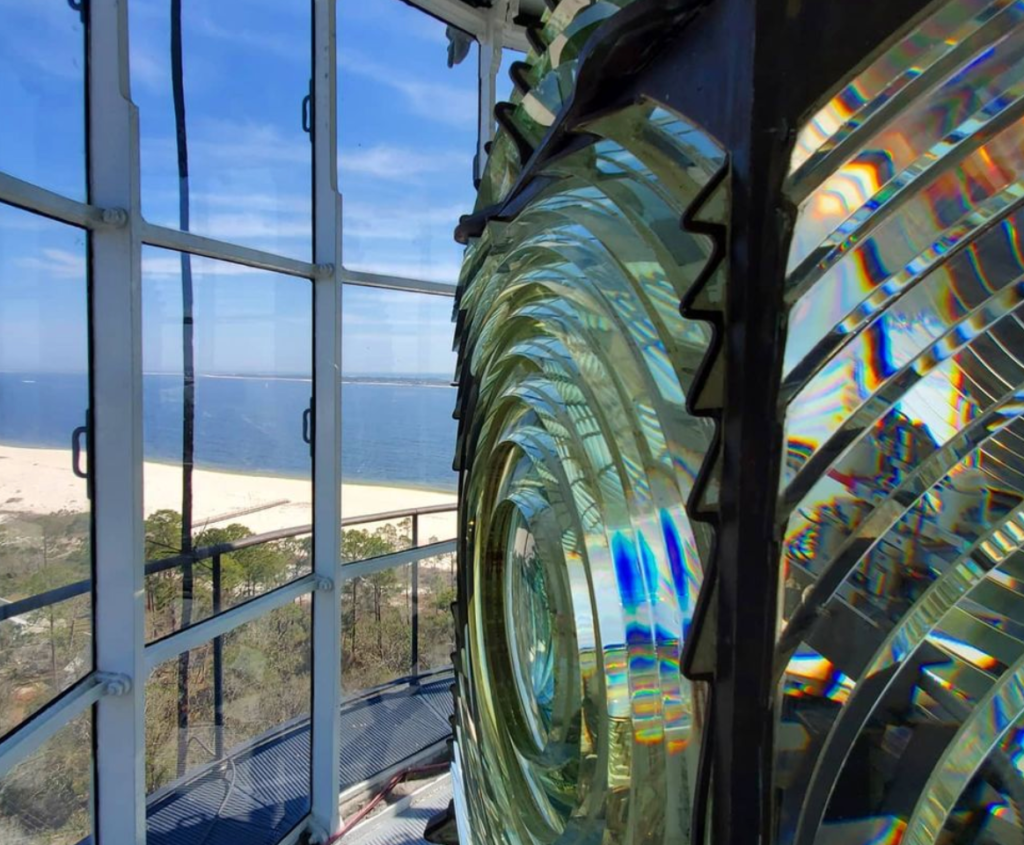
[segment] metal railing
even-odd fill
[[[145,562],[145,572],[147,576],[169,570],[190,563],[194,564],[239,550],[272,542],[311,534],[313,529],[311,523],[290,528],[280,529],[246,537],[239,540],[194,549],[190,554],[181,554]],[[6,601],[0,607],[0,622],[90,592],[93,579],[85,579],[18,600]],[[341,519],[342,528],[412,517],[412,549],[417,548],[419,516],[457,511],[457,504],[446,504],[384,512]],[[367,562],[384,561],[395,553],[353,561],[338,562],[340,566],[346,567]],[[426,549],[445,544],[450,540],[419,548]],[[411,560],[395,562],[395,566]],[[425,554],[421,557],[429,557],[433,554]]]
[[[410,547],[378,556],[350,561],[339,561],[339,575],[341,580],[363,577],[372,573],[408,564],[412,565],[410,590],[411,644],[410,674],[396,680],[406,682],[420,675],[419,622],[419,561],[455,550],[455,538],[419,546],[420,516],[455,512],[458,504],[445,504],[383,512],[341,519],[342,528],[411,518]],[[222,556],[277,541],[310,535],[314,529],[311,523],[249,536],[237,540],[193,548],[191,552],[148,561],[143,565],[147,576],[210,560],[212,584],[212,617],[223,611]],[[92,579],[86,579],[0,605],[0,622],[88,593],[92,590]],[[223,704],[223,636],[216,636],[213,640],[215,756],[219,761],[224,755],[223,742],[224,711]],[[167,636],[176,636],[176,631]]]

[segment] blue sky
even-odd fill
[[[339,5],[339,186],[343,196],[344,262],[349,268],[454,282],[462,254],[450,235],[454,224],[473,205],[472,162],[476,136],[476,47],[460,67],[447,69],[444,25],[396,0],[340,0]],[[185,89],[189,139],[193,231],[308,260],[310,256],[310,143],[300,127],[300,105],[310,74],[308,50],[293,49],[309,43],[309,3],[274,0],[184,0]],[[19,131],[0,133],[0,169],[80,199],[84,196],[84,160],[81,26],[65,0],[0,0],[0,102],[6,125]],[[84,237],[72,228],[0,207],[0,338],[0,370],[78,370],[84,358]],[[296,373],[308,370],[310,299],[308,282],[199,259],[194,263],[199,371]],[[452,373],[451,299],[347,287],[345,294],[344,369],[350,373]],[[176,226],[178,195],[169,51],[169,0],[130,0],[132,98],[139,108],[143,212],[151,222]],[[152,371],[173,371],[181,362],[176,342],[180,318],[178,262],[173,253],[150,248],[144,251],[145,368]],[[28,342],[44,335],[63,338],[58,344]]]

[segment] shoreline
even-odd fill
[[[263,478],[270,478],[311,483],[311,476],[298,475],[272,470],[259,471],[243,468],[232,468],[227,466],[195,463],[193,468],[198,471]],[[361,480],[342,480],[343,487],[364,486],[378,488],[392,488],[398,490],[406,490],[445,495],[457,496],[457,486],[451,489],[423,484],[395,482],[388,480]],[[180,463],[159,459],[147,459],[144,464],[180,468]],[[453,471],[453,477],[458,475]],[[0,443],[0,447],[7,444]]]
[[[311,483],[311,476],[296,474],[275,470],[256,470],[201,463],[194,463],[194,471],[203,472]],[[450,489],[434,485],[371,479],[342,480],[343,487],[358,487],[389,488],[444,495],[457,496],[457,484]],[[0,450],[7,449],[46,452],[57,452],[69,455],[67,463],[70,467],[70,451],[61,446],[31,445],[0,440]],[[168,459],[153,458],[144,460],[144,465],[150,465],[180,469],[180,463]],[[457,479],[457,474],[453,469],[452,474]],[[4,483],[0,477],[0,487]]]
[[[255,533],[307,524],[312,521],[312,487],[310,478],[285,477],[271,473],[241,472],[196,468],[193,475],[193,520],[197,530],[239,522]],[[70,450],[41,447],[16,447],[0,444],[0,521],[63,511],[82,512],[89,510],[85,481],[72,474]],[[347,518],[457,502],[457,492],[370,483],[344,481],[341,486],[342,514]],[[143,512],[146,519],[158,510],[180,511],[181,481],[180,465],[146,460],[143,467]],[[443,540],[455,536],[456,513],[419,516],[420,534],[425,542],[431,535]],[[367,523],[372,529],[384,523]]]

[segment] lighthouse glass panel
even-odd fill
[[[89,673],[93,665],[92,620],[92,543],[89,436],[90,381],[86,232],[0,203],[0,737],[15,728]]]
[[[775,776],[780,797],[778,842],[802,845],[825,841],[926,843],[1007,841],[1023,830],[1019,761],[1024,751],[1024,707],[1017,692],[1024,677],[1024,355],[1024,260],[1019,236],[1024,218],[1024,13],[1015,3],[948,2],[875,60],[800,130],[787,187],[799,210],[785,286],[789,327],[783,378],[785,443],[780,480],[781,622],[775,657],[780,688]]]
[[[450,46],[445,23],[397,0],[369,0],[359,3],[338,3],[338,151],[339,187],[344,196],[342,236],[346,269],[454,284],[458,276],[463,250],[451,236],[460,216],[471,210],[474,202],[473,165],[477,145],[478,109],[477,45],[468,36],[458,42],[464,49]]]

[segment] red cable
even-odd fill
[[[387,797],[394,788],[407,777],[411,775],[426,774],[449,769],[449,763],[442,763],[423,767],[406,769],[393,776],[384,788],[378,793],[340,828],[338,832],[328,839],[324,845],[332,845],[346,835],[382,800]]]

